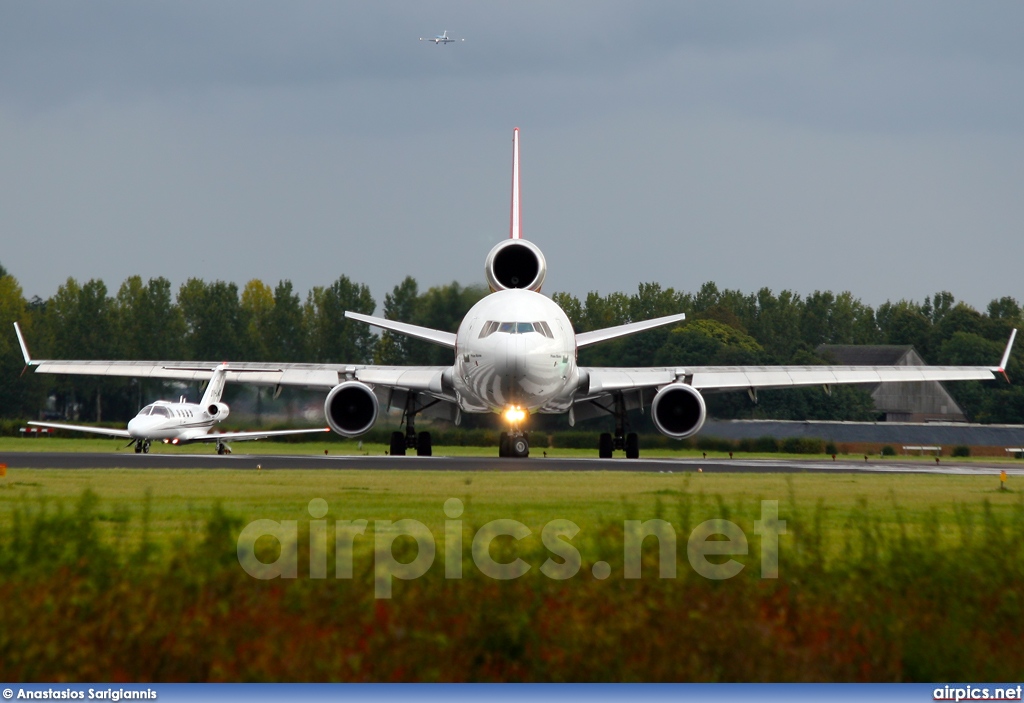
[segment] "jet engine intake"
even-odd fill
[[[379,411],[379,404],[376,396],[370,387],[358,381],[346,381],[333,388],[326,397],[324,409],[327,421],[332,430],[345,437],[353,437],[366,433],[374,424]]]
[[[206,412],[216,421],[221,421],[227,418],[229,414],[229,406],[220,402],[212,403],[206,408]]]
[[[703,425],[706,417],[706,405],[700,392],[687,384],[677,383],[660,388],[651,405],[651,414],[654,424],[661,433],[675,439],[684,439],[697,433]]]
[[[508,239],[497,244],[489,253],[485,262],[485,271],[488,283],[492,292],[511,289],[527,289],[538,293],[545,280],[547,267],[545,258],[537,246],[525,239]]]

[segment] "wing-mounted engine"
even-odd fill
[[[544,255],[536,245],[524,239],[519,238],[504,240],[491,249],[486,259],[485,270],[488,284],[492,292],[511,289],[524,289],[539,292],[546,276],[547,265]]]
[[[697,433],[703,425],[706,417],[706,407],[703,397],[697,390],[686,384],[678,383],[660,388],[651,405],[651,414],[654,424],[661,433],[675,439],[684,439]]]
[[[332,430],[345,437],[354,437],[365,433],[374,426],[379,410],[379,404],[376,396],[371,388],[365,384],[357,381],[347,381],[333,388],[327,396],[325,403],[325,415],[328,423]]]
[[[214,403],[210,403],[205,409],[206,411],[214,421],[219,422],[227,418],[229,414],[229,406],[224,403],[218,402]]]

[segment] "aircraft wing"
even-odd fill
[[[65,360],[40,360],[31,358],[18,323],[14,324],[27,368],[34,367],[37,373],[77,375],[130,377],[191,382],[209,381],[216,368],[226,368],[226,382],[275,387],[288,386],[327,391],[347,380],[356,379],[371,385],[379,385],[394,389],[424,392],[449,400],[442,392],[445,372],[450,374],[451,366],[379,366],[360,364],[326,364],[294,363],[272,364],[261,362],[161,361]],[[371,318],[373,324],[389,327],[446,346],[454,346],[454,334]],[[368,317],[349,314],[356,319]]]
[[[328,391],[351,377],[372,385],[378,384],[418,391],[440,391],[443,373],[451,367],[397,367],[350,364],[314,364],[292,363],[269,366],[265,363],[249,362],[228,363],[226,382],[272,387],[289,386]],[[130,377],[199,382],[207,381],[212,377],[214,368],[224,362],[83,361],[33,360],[30,365],[34,367],[37,373],[77,375]]]
[[[802,386],[937,381],[992,380],[997,373],[1004,375],[1017,332],[1014,328],[998,366],[719,366],[705,366],[649,368],[581,368],[581,377],[587,378],[577,400],[594,398],[606,393],[659,387],[676,382],[689,384],[695,389],[707,392],[752,389],[786,388]]]
[[[686,383],[699,390],[707,392],[752,389],[785,388],[803,386],[827,386],[843,384],[871,384],[887,382],[990,380],[1003,369],[992,367],[949,366],[754,366],[708,367],[628,368],[581,368],[590,379],[584,395],[591,397],[611,392],[659,387],[676,382]]]
[[[33,360],[29,363],[37,373],[148,378],[164,380],[195,381],[207,381],[213,376],[213,370],[224,362],[66,360]],[[306,364],[284,364],[272,365],[250,362],[230,363],[225,377],[228,382],[267,386],[297,386],[318,389],[331,389],[349,374],[354,374],[359,365]]]
[[[263,431],[230,432],[210,434],[189,439],[187,443],[200,442],[217,442],[229,440],[238,441],[256,440],[276,436],[291,435],[321,432],[319,433],[330,432],[330,428],[301,429],[291,430]]]
[[[126,439],[131,439],[131,436],[127,430],[122,430],[106,428],[74,425],[68,424],[39,422],[31,421],[26,424],[34,426],[83,432],[91,433]]]

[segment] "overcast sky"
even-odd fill
[[[103,279],[113,293],[128,275],[234,281],[290,279],[301,293],[344,276],[369,285],[378,301],[407,274],[427,286],[450,282],[483,283],[483,258],[508,232],[512,128],[521,127],[524,236],[540,245],[549,262],[545,292],[633,292],[641,281],[695,291],[705,280],[741,290],[849,291],[871,305],[946,290],[982,310],[994,296],[1024,297],[1024,3],[1015,2],[550,2],[181,2],[43,2],[11,0],[0,5],[0,259],[30,296],[50,297],[67,277]],[[443,31],[467,41],[440,47],[417,40]]]

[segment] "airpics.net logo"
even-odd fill
[[[390,599],[394,580],[413,580],[426,574],[436,560],[438,546],[432,532],[422,522],[412,519],[373,521],[374,597]],[[237,538],[237,556],[240,565],[253,579],[299,578],[299,521],[260,519],[246,525]],[[724,580],[738,575],[746,566],[732,557],[749,555],[751,547],[744,531],[733,521],[717,518],[700,522],[686,537],[686,558],[694,572],[710,580]],[[469,543],[473,566],[483,575],[498,580],[512,580],[526,575],[534,566],[520,557],[500,562],[491,553],[496,540],[519,542],[535,534],[521,521],[505,518],[488,522],[472,533]],[[623,521],[623,578],[640,579],[644,540],[654,537],[658,546],[658,573],[660,578],[676,578],[678,535],[671,523],[661,519]],[[554,580],[568,580],[578,575],[582,568],[582,556],[573,542],[582,529],[571,520],[556,519],[544,524],[539,537],[549,557],[537,568],[545,576]],[[763,500],[759,519],[754,521],[754,532],[759,538],[760,578],[772,579],[779,577],[779,536],[786,534],[786,522],[778,518],[778,500]],[[446,579],[463,578],[465,535],[462,500],[450,497],[444,504],[444,532],[441,545]],[[317,497],[309,502],[309,578],[327,579],[328,565],[328,502]],[[367,519],[343,520],[333,520],[335,579],[352,579],[356,538],[369,539]],[[395,557],[395,542],[406,536],[416,544],[416,557],[405,563]],[[257,541],[276,540],[279,552],[274,561],[262,561],[257,554]],[[612,565],[598,560],[590,568],[593,578],[603,581],[612,575]]]

